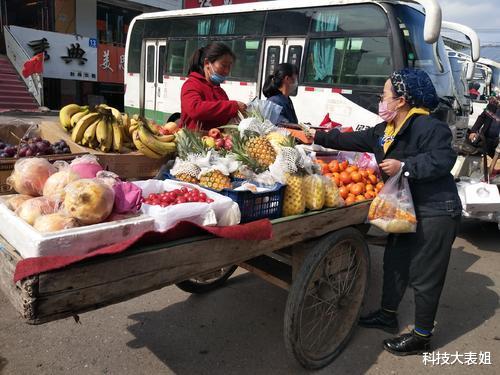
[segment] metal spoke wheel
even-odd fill
[[[286,347],[289,353],[295,357],[302,366],[308,369],[316,369],[326,366],[337,357],[346,345],[357,323],[366,289],[369,271],[369,258],[368,247],[362,235],[356,228],[346,228],[327,235],[314,247],[305,259],[291,287],[286,306],[284,321],[284,335]]]
[[[227,279],[234,273],[238,266],[234,265],[222,268],[213,272],[190,279],[183,281],[175,285],[185,292],[199,294],[208,292],[213,290],[219,287],[224,284]]]

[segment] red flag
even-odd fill
[[[43,73],[43,68],[44,54],[45,53],[41,52],[25,62],[23,66],[22,74],[25,79],[33,74],[39,73]]]

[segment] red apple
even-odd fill
[[[215,128],[213,128],[209,130],[208,135],[213,138],[218,139],[221,137],[221,133],[219,129]]]

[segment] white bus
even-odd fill
[[[180,111],[180,92],[187,75],[189,58],[196,49],[212,41],[221,41],[229,45],[237,56],[231,75],[222,86],[231,99],[247,102],[255,97],[262,97],[262,86],[265,78],[280,62],[291,62],[299,67],[299,87],[293,101],[299,121],[318,125],[328,113],[332,120],[357,130],[373,126],[381,121],[377,114],[378,97],[389,74],[394,70],[409,66],[423,69],[430,75],[441,98],[454,98],[454,85],[450,65],[440,33],[441,25],[441,9],[436,0],[401,1],[311,0],[285,0],[152,13],[138,16],[131,23],[126,45],[125,110],[130,113],[138,113],[162,123],[173,113]],[[442,119],[452,124],[456,119],[452,106],[445,106],[437,112]]]

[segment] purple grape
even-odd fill
[[[50,141],[46,140],[42,140],[43,143],[47,146],[51,146],[51,145]]]
[[[52,155],[54,152],[53,148],[51,147],[50,147],[45,151],[46,155]]]
[[[48,147],[45,143],[41,142],[37,142],[36,145],[39,151],[44,152],[45,152]]]
[[[26,150],[25,156],[28,157],[29,157],[33,156],[34,152],[30,149]]]
[[[0,142],[0,150],[2,150],[7,146],[4,142]]]
[[[34,142],[41,142],[43,139],[41,137],[37,136],[32,138]]]
[[[31,144],[30,143],[29,148],[32,152],[33,154],[37,152],[38,150],[37,146],[35,144]]]
[[[66,147],[64,148],[63,149],[63,153],[71,153],[71,152],[70,148]]]
[[[15,147],[11,146],[4,148],[4,153],[8,155],[8,157],[14,157],[17,152],[17,149]]]
[[[1,152],[0,154],[0,158],[4,158],[8,157],[6,153],[5,152]]]
[[[18,156],[21,157],[25,157],[26,155],[27,150],[29,150],[28,148],[24,147],[22,147],[18,153]]]

